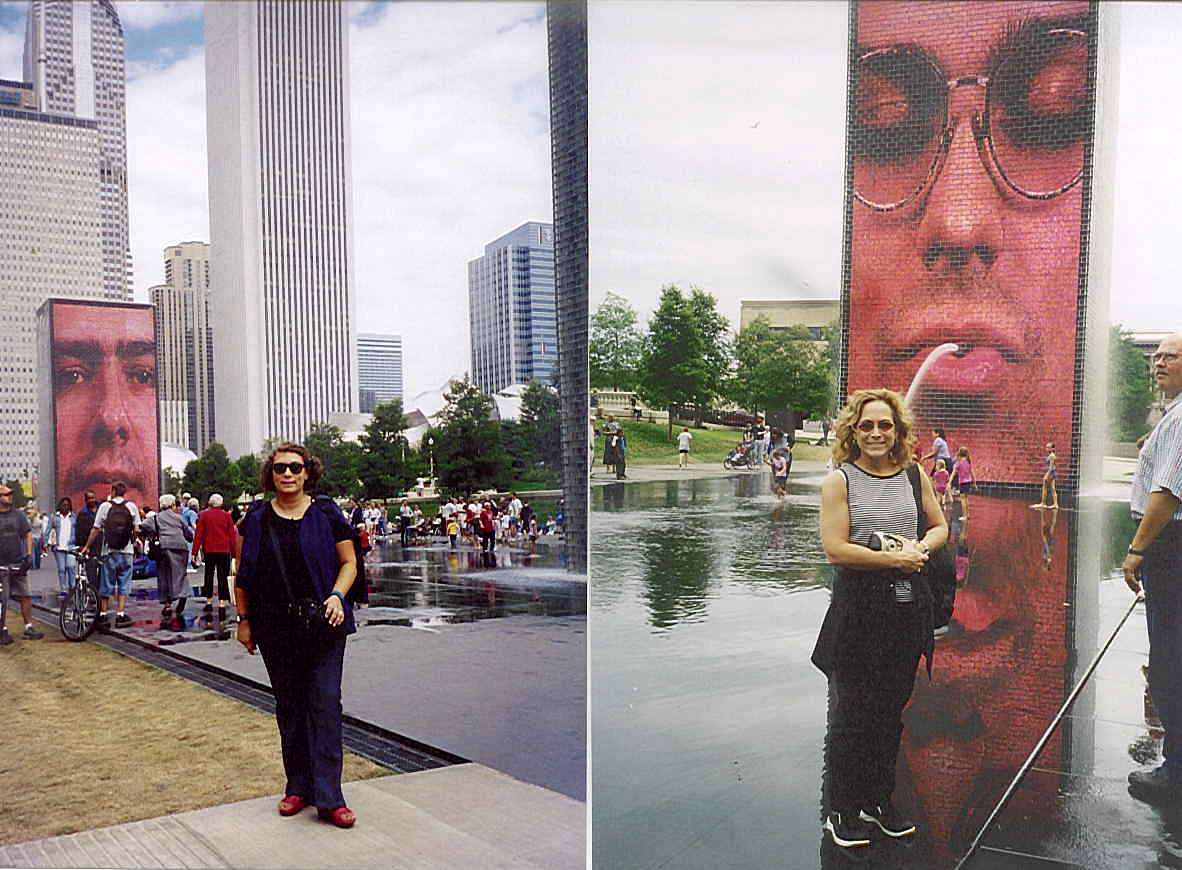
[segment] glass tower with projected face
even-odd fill
[[[302,438],[313,423],[328,420],[332,413],[356,413],[357,385],[347,17],[342,3],[257,2],[211,3],[204,8],[211,255],[211,310],[217,366],[214,374],[218,436],[232,457],[258,451],[266,438]]]

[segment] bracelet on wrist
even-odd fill
[[[1135,556],[1142,557],[1146,554],[1144,550],[1138,550],[1130,546],[1127,551],[1129,555],[1133,555]]]
[[[341,601],[342,605],[345,603],[345,595],[338,590],[335,589],[331,590],[330,595],[335,595]]]

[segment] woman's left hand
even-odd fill
[[[334,626],[340,626],[344,621],[344,608],[341,600],[336,594],[330,594],[324,603],[327,618],[330,624]]]

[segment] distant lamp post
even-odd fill
[[[430,470],[430,486],[433,492],[435,489],[433,456],[433,449],[434,441],[433,436],[429,436],[427,442],[429,450]]]

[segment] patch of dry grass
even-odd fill
[[[23,623],[10,609],[8,626],[17,643],[0,649],[0,771],[0,843],[21,842],[211,806],[281,792],[285,783],[275,718],[174,675],[150,667],[92,643],[73,644],[42,624],[47,636],[39,641],[21,641]],[[343,776],[346,781],[389,775],[389,770],[346,751]]]

